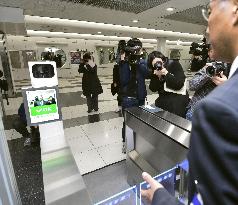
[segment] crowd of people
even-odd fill
[[[43,52],[42,55],[42,60],[49,61],[54,61],[56,62],[56,66],[57,68],[61,68],[63,66],[64,62],[62,60],[63,55],[59,54],[55,54],[54,52],[49,52],[50,51],[46,52]]]
[[[149,88],[152,92],[158,92],[158,97],[153,104],[158,107],[164,110],[172,113],[191,121],[192,120],[192,116],[199,102],[204,98],[217,86],[222,84],[227,80],[229,73],[229,64],[221,64],[224,68],[221,73],[217,73],[213,76],[210,76],[206,70],[209,66],[207,64],[195,74],[193,78],[189,82],[189,86],[187,89],[187,80],[184,71],[184,69],[179,61],[180,59],[180,52],[171,52],[170,57],[169,58],[159,51],[152,51],[146,58],[144,54],[145,51],[140,40],[136,38],[132,38],[127,42],[123,41],[119,42],[116,61],[113,70],[113,81],[111,85],[111,91],[113,95],[117,94],[118,108],[115,112],[122,112],[122,116],[125,109],[132,107],[145,105],[145,101],[147,96],[147,92],[145,80],[150,79]],[[85,53],[79,67],[79,73],[83,73],[82,84],[83,94],[87,97],[88,114],[93,111],[98,111],[98,95],[104,92],[97,74],[97,66],[91,53]],[[208,58],[207,63],[211,62],[215,62],[213,55],[214,52],[211,44],[208,50]],[[122,137],[123,146],[121,151],[126,154],[125,133],[125,125],[123,122]],[[195,92],[191,99],[189,98],[188,89]]]
[[[208,26],[208,31],[210,43],[208,64],[197,71],[189,84],[188,90],[196,91],[190,101],[186,87],[186,78],[181,65],[177,59],[173,59],[167,60],[165,56],[159,51],[155,51],[150,54],[146,63],[140,59],[135,65],[131,64],[125,60],[125,53],[121,53],[119,60],[114,68],[116,72],[119,72],[119,77],[114,78],[112,86],[119,86],[118,91],[119,100],[118,105],[122,105],[122,110],[127,107],[143,105],[146,94],[146,90],[144,90],[144,82],[145,78],[151,78],[149,88],[154,92],[158,92],[159,96],[155,102],[156,106],[192,121],[192,131],[190,141],[190,147],[188,157],[189,164],[188,199],[189,204],[226,204],[237,204],[238,198],[238,166],[236,162],[238,155],[238,140],[237,136],[238,130],[236,124],[238,121],[238,108],[236,102],[238,98],[237,88],[238,46],[238,0],[212,0],[209,7]],[[182,204],[167,192],[161,184],[156,181],[147,173],[143,173],[142,176],[144,180],[150,184],[150,189],[142,191],[142,195],[146,198],[154,205],[165,205]],[[217,61],[222,61],[222,69],[215,68]],[[211,76],[211,67],[216,70]],[[144,79],[139,82],[139,75]],[[136,82],[133,86],[132,79]],[[123,145],[123,152],[126,150]],[[138,83],[142,82],[143,86]],[[133,73],[135,69],[137,73]]]

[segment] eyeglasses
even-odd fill
[[[209,17],[211,13],[210,5],[208,3],[205,8],[202,9],[202,15],[205,20],[208,21]]]

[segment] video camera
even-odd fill
[[[206,38],[203,38],[203,43],[201,44],[193,42],[191,45],[190,49],[189,54],[192,54],[196,56],[201,56],[203,61],[207,61],[208,56],[209,44],[206,43]]]
[[[210,45],[206,43],[206,39],[205,37],[202,41],[204,42],[201,44],[193,42],[191,45],[190,49],[189,54],[194,54],[192,55],[197,56],[192,59],[191,66],[191,71],[197,71],[204,67],[207,62],[209,55],[208,57],[208,53]]]
[[[206,68],[206,72],[208,76],[212,77],[217,76],[221,74],[222,71],[223,73],[226,69],[226,65],[222,62],[211,62],[213,63],[209,63],[205,64],[209,67]]]
[[[132,64],[137,64],[142,57],[141,48],[142,50],[142,43],[139,39],[135,38],[131,38],[127,43],[124,41],[123,40],[119,42],[118,48],[121,54],[125,53],[125,60],[129,62],[129,64],[134,65]]]

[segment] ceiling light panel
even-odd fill
[[[93,6],[98,7],[116,10],[128,12],[137,14],[145,11],[149,9],[160,5],[170,1],[171,0],[61,0],[64,1],[69,2],[77,4],[80,3]]]
[[[204,19],[202,15],[202,11],[201,11],[204,6],[200,5],[198,6],[184,10],[180,12],[177,12],[163,17],[166,19],[180,21],[182,22],[195,24],[204,25],[205,25],[206,27],[207,23]]]

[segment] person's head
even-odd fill
[[[148,66],[151,70],[152,69],[154,68],[154,64],[159,61],[163,63],[164,64],[165,64],[167,60],[165,56],[160,52],[158,51],[154,51],[148,55]]]
[[[214,57],[216,60],[229,61],[233,61],[238,54],[238,0],[210,0],[210,8],[208,20],[208,27],[207,31],[209,35],[210,42],[213,48],[214,52]]]
[[[126,47],[134,48],[138,47],[138,48],[142,49],[142,42],[137,38],[133,38],[129,40],[126,45],[128,46]]]
[[[90,59],[91,61],[92,59],[92,57],[90,52],[88,52],[83,55],[83,60],[86,65]]]
[[[141,55],[142,50],[142,46],[143,46],[141,41],[137,38],[133,38],[129,40],[126,45],[126,50],[130,52],[129,53],[133,54],[134,55]]]
[[[209,45],[208,51],[208,55],[210,60],[215,60],[214,55],[214,51],[211,45]]]
[[[172,50],[170,54],[170,59],[175,60],[180,60],[181,55],[180,51],[175,49],[176,50]]]

